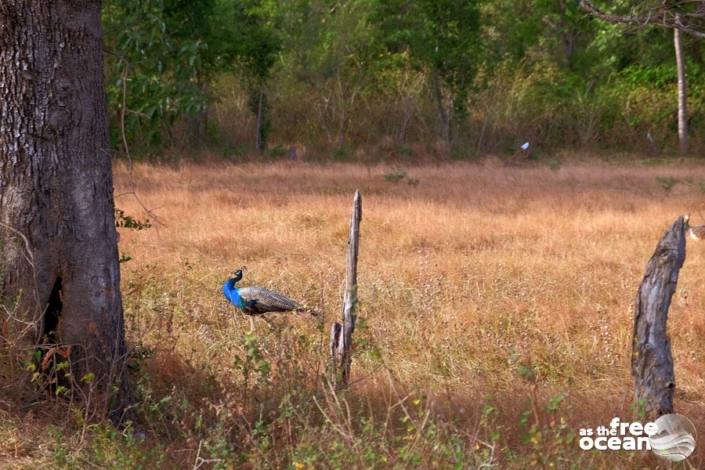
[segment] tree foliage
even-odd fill
[[[107,40],[108,75],[107,92],[114,125],[113,142],[119,142],[123,130],[129,141],[148,146],[159,146],[180,117],[196,115],[204,111],[211,97],[209,86],[217,73],[231,69],[236,50],[233,29],[227,22],[227,18],[219,14],[224,5],[214,0],[148,0],[137,2],[126,0],[109,0],[104,7],[103,14]]]
[[[372,18],[378,25],[378,35],[376,39],[385,46],[388,52],[399,54],[408,54],[415,66],[427,72],[430,78],[430,86],[441,117],[441,132],[447,141],[451,140],[451,116],[459,121],[467,117],[466,108],[468,95],[478,64],[480,45],[478,40],[479,22],[479,14],[476,2],[471,1],[461,2],[453,0],[395,0],[376,2]]]
[[[269,139],[280,145],[294,143],[333,149],[332,156],[347,158],[356,146],[381,146],[384,152],[415,145],[445,142],[445,149],[465,155],[489,151],[508,151],[527,139],[547,147],[617,147],[636,150],[673,148],[675,70],[672,43],[667,29],[610,24],[587,13],[579,2],[564,0],[389,0],[147,0],[143,2],[108,0],[103,13],[108,47],[108,88],[115,147],[122,148],[122,128],[129,145],[158,147],[178,141],[195,118],[216,117],[211,128],[221,131],[219,145],[267,148]],[[700,28],[702,13],[698,2],[588,2],[606,14],[637,18],[651,13],[673,23],[678,12],[685,28]],[[705,89],[700,84],[705,62],[702,40],[690,34],[685,43],[691,86],[691,124],[696,135]]]

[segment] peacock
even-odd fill
[[[309,313],[314,316],[319,316],[318,312],[312,309],[305,307],[297,302],[279,293],[260,287],[245,287],[239,288],[235,286],[243,277],[242,269],[239,269],[234,272],[234,276],[225,281],[223,288],[224,295],[228,301],[248,315],[257,315],[269,312],[286,312],[291,311],[301,313]]]

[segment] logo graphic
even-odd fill
[[[653,422],[648,422],[644,424],[640,422],[624,422],[618,417],[614,417],[607,426],[603,425],[592,428],[580,428],[579,433],[580,437],[578,443],[580,448],[584,450],[611,451],[640,451],[651,450],[657,455],[672,462],[679,462],[684,460],[694,451],[696,444],[696,430],[694,424],[686,417],[676,414],[668,414],[660,417]]]
[[[657,455],[672,462],[679,462],[686,459],[695,449],[696,437],[696,430],[694,424],[687,418],[678,414],[668,414],[659,417],[654,423],[657,427],[657,432],[649,437],[652,451]]]

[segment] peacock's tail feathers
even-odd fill
[[[301,308],[294,310],[298,313],[307,313],[315,317],[321,317],[323,316],[321,312],[315,309],[308,307],[301,307]]]

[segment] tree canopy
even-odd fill
[[[109,101],[115,148],[123,148],[125,143],[139,151],[159,151],[167,145],[188,143],[191,120],[208,117],[207,145],[222,149],[223,156],[237,155],[257,146],[278,156],[286,146],[301,145],[335,158],[348,158],[356,148],[374,149],[384,154],[409,154],[418,151],[464,158],[487,152],[510,152],[527,139],[545,148],[615,148],[632,151],[670,152],[676,147],[676,69],[671,36],[664,23],[693,32],[702,31],[703,11],[699,2],[571,2],[564,0],[433,1],[427,0],[241,0],[150,0],[143,2],[108,0],[103,13],[106,32]],[[705,60],[700,34],[687,34],[683,41],[690,83],[690,123],[695,151],[705,142],[701,137]],[[634,26],[646,15],[664,20],[650,28]],[[599,14],[619,19],[616,24],[601,20]]]

